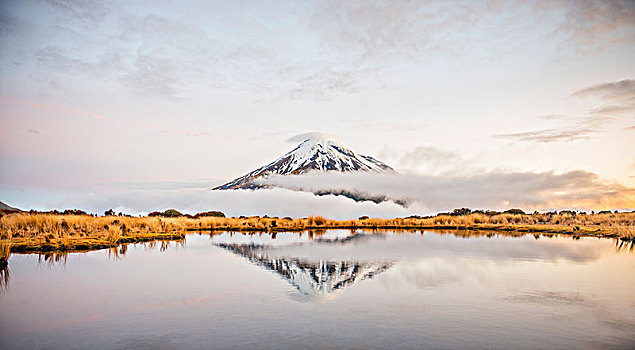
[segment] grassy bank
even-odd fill
[[[10,252],[27,252],[89,250],[113,247],[119,244],[157,240],[181,240],[187,231],[266,231],[270,232],[293,231],[300,231],[312,229],[461,229],[568,234],[578,236],[614,237],[633,242],[635,235],[635,213],[584,214],[508,214],[486,215],[477,213],[466,215],[440,215],[428,218],[403,218],[389,219],[361,218],[357,220],[331,220],[318,216],[297,219],[285,218],[252,217],[246,218],[202,217],[198,218],[178,217],[171,218],[155,217],[125,217],[111,216],[95,217],[87,215],[67,215],[15,213],[0,217],[0,263],[5,262]]]
[[[129,243],[159,240],[179,240],[184,238],[185,232],[181,227],[177,228],[158,219],[147,218],[94,217],[87,215],[62,215],[15,213],[0,217],[0,263],[11,252],[75,251],[83,251],[115,247],[123,243]]]

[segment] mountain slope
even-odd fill
[[[20,209],[15,208],[8,205],[0,201],[0,210],[13,211],[20,211]]]
[[[350,172],[366,171],[367,172],[397,174],[391,167],[369,156],[359,154],[347,148],[332,140],[309,138],[287,153],[270,163],[230,182],[213,189],[216,190],[241,189],[255,189],[264,187],[253,180],[260,178],[266,178],[272,175],[293,175],[302,174],[312,171],[327,171]]]

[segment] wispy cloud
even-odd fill
[[[587,117],[582,120],[576,121],[569,125],[555,128],[550,128],[516,133],[498,134],[494,135],[494,137],[513,141],[522,142],[549,143],[556,142],[567,142],[584,139],[588,139],[593,135],[601,131],[604,125],[612,120],[612,118],[606,117]]]
[[[53,10],[61,11],[74,20],[84,20],[87,25],[91,25],[98,21],[103,19],[111,10],[105,2],[96,2],[84,0],[63,1],[57,0],[44,0],[50,7]]]
[[[621,115],[634,115],[635,111],[635,80],[629,79],[602,83],[582,88],[573,92],[570,96],[588,99],[597,99],[604,101],[604,105],[589,109],[585,118],[575,118],[558,114],[537,116],[542,120],[568,122],[568,124],[558,127],[512,133],[506,133],[493,135],[494,137],[521,142],[552,143],[550,142],[567,142],[589,138],[602,130],[605,125]]]
[[[328,48],[328,52],[337,55],[339,59],[354,64],[365,64],[380,67],[386,62],[417,62],[431,56],[437,56],[454,59],[466,54],[471,53],[481,57],[492,50],[476,50],[477,46],[494,46],[502,42],[514,46],[513,40],[509,40],[522,26],[505,16],[506,10],[513,12],[530,11],[525,7],[517,7],[512,11],[502,3],[468,3],[456,1],[407,2],[401,1],[368,1],[361,3],[334,1],[316,1],[316,10],[311,20],[312,29],[321,36],[324,46]],[[493,23],[508,23],[506,34],[490,37],[486,41],[476,37],[457,35],[472,30],[487,32],[492,29]]]
[[[338,141],[338,137],[334,135],[320,132],[305,132],[307,133],[302,133],[291,137],[286,141],[288,142],[297,143],[302,142],[309,139],[318,140],[322,139]]]
[[[357,92],[361,89],[359,80],[364,71],[324,69],[320,71],[313,71],[298,77],[291,83],[291,87],[287,89],[278,97],[273,100],[300,99],[307,99],[326,100],[337,94],[349,94]]]
[[[541,115],[537,117],[537,118],[545,120],[557,120],[555,121],[562,120],[566,120],[570,118],[569,116],[557,114],[553,114],[555,115]]]
[[[427,146],[419,146],[410,151],[404,153],[399,159],[396,165],[399,170],[403,172],[439,176],[449,176],[464,175],[469,173],[473,173],[478,170],[473,161],[467,159],[463,156],[455,152],[440,149],[435,147]]]
[[[88,74],[97,76],[102,76],[106,72],[110,73],[115,70],[120,70],[123,68],[121,56],[113,52],[105,52],[90,60],[74,57],[69,53],[65,47],[57,45],[48,45],[36,51],[34,55],[37,61],[41,66],[49,69],[53,72],[58,72],[68,74]]]
[[[302,5],[279,2],[265,6],[255,3],[238,5],[220,4],[190,4],[177,13],[159,3],[153,12],[107,0],[99,2],[46,0],[34,3],[33,8],[38,12],[37,23],[25,23],[40,36],[49,35],[57,40],[34,41],[32,46],[10,51],[9,55],[26,67],[31,59],[39,62],[42,72],[32,72],[36,76],[56,75],[61,81],[67,75],[81,74],[92,78],[109,79],[141,97],[184,101],[199,89],[232,88],[255,93],[257,101],[307,100],[329,100],[336,96],[380,88],[390,81],[382,77],[386,67],[392,64],[413,64],[430,58],[459,59],[469,54],[472,59],[495,58],[503,51],[521,47],[522,37],[534,23],[545,24],[561,37],[580,45],[610,45],[633,42],[633,7],[631,1],[589,2],[553,1],[531,1],[526,3],[443,1],[414,2],[375,0],[358,3],[335,1],[315,1]],[[11,35],[25,21],[9,12],[2,12],[0,29]],[[201,20],[200,13],[211,13]]]
[[[492,1],[464,2],[460,1],[435,1],[419,2],[389,1],[367,1],[360,3],[333,1],[318,1],[312,24],[317,32],[323,35],[329,49],[347,53],[346,57],[357,62],[406,61],[417,61],[431,55],[438,55],[453,59],[468,54],[484,57],[502,47],[517,48],[519,39],[529,26],[523,19],[531,18],[532,22],[544,24],[551,37],[557,37],[563,49],[590,49],[605,48],[612,45],[632,44],[635,40],[635,7],[632,1],[622,0],[604,2],[584,1],[546,1],[538,0],[519,3]],[[470,35],[462,35],[474,31],[497,34],[486,38]],[[505,27],[505,33],[499,32],[501,27]]]
[[[629,0],[597,1],[572,1],[568,0],[558,1],[545,0],[537,2],[536,7],[537,12],[552,13],[561,13],[561,23],[553,34],[564,35],[569,44],[573,44],[580,48],[593,49],[603,49],[608,46],[617,44],[628,45],[635,43],[635,29],[633,25],[635,21],[635,4]]]
[[[585,97],[592,96],[598,96],[609,99],[633,98],[635,95],[635,80],[625,79],[620,81],[603,83],[583,88],[572,93],[573,96]]]
[[[603,83],[583,88],[574,92],[571,96],[579,97],[600,99],[606,103],[602,106],[594,108],[590,111],[591,114],[614,115],[630,114],[635,116],[635,80],[629,79],[625,79],[619,81]]]
[[[180,100],[184,98],[184,94],[185,84],[182,78],[182,68],[177,65],[173,60],[167,59],[162,59],[160,55],[142,54],[144,55],[137,56],[133,65],[118,78],[120,82],[138,96],[158,98],[165,100]]]
[[[591,114],[608,115],[613,115],[630,113],[635,112],[635,103],[630,105],[608,105],[595,108],[590,111]]]

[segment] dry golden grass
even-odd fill
[[[620,237],[626,240],[633,240],[635,236],[635,213],[578,215],[566,214],[534,214],[530,215],[508,214],[501,214],[490,216],[477,213],[461,216],[441,215],[429,218],[406,218],[384,219],[371,218],[356,220],[330,220],[318,215],[300,219],[252,217],[244,218],[202,217],[197,219],[184,217],[169,218],[151,217],[118,217],[114,216],[96,217],[84,215],[64,215],[15,213],[0,217],[0,258],[12,251],[35,251],[93,249],[112,247],[121,243],[147,241],[158,239],[182,239],[186,231],[301,231],[311,229],[463,229],[555,233]]]
[[[183,239],[185,227],[179,227],[158,218],[96,217],[84,215],[61,215],[16,213],[0,217],[0,241],[10,246],[10,251],[36,251],[97,249],[115,246],[121,243],[144,241],[159,239]]]
[[[8,240],[0,240],[0,270],[1,270],[6,267],[10,254],[11,250],[11,242]]]

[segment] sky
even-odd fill
[[[75,207],[98,211],[111,207],[140,214],[164,206],[186,210],[223,209],[236,215],[269,213],[306,215],[311,210],[336,216],[370,213],[386,216],[430,212],[465,206],[500,208],[511,206],[540,210],[570,207],[584,209],[635,209],[635,2],[631,1],[205,1],[4,1],[0,2],[0,200],[13,206],[45,210]],[[419,189],[409,210],[394,204],[356,203],[344,198],[319,198],[296,191],[298,186],[264,193],[209,193],[209,189],[270,162],[295,146],[298,135],[309,132],[333,134],[347,147],[386,162],[406,177],[396,181]],[[403,194],[404,188],[378,188],[376,182],[361,180],[375,191]]]

